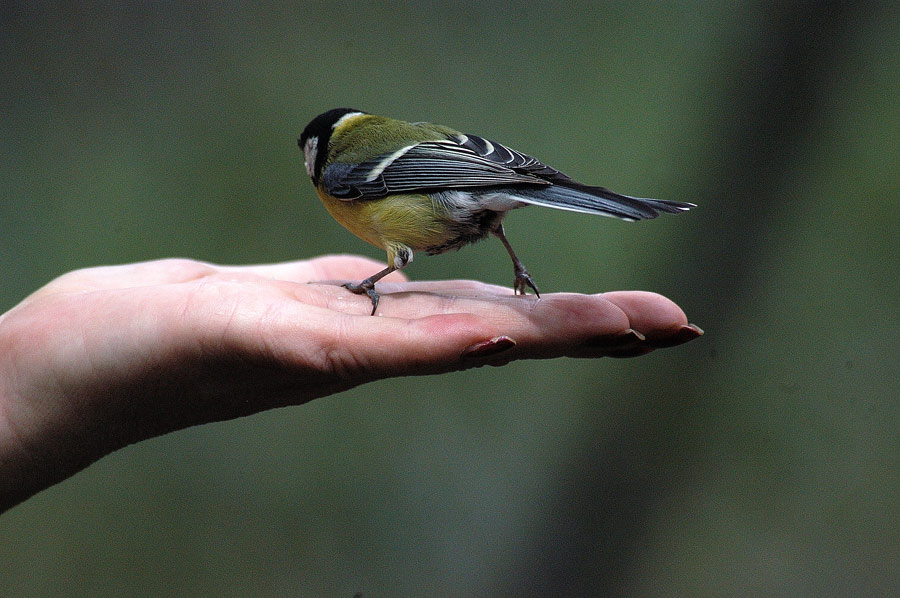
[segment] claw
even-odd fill
[[[363,280],[359,283],[345,283],[341,285],[356,294],[366,294],[372,302],[373,306],[371,314],[374,316],[378,305],[380,296],[375,290],[375,283],[380,280],[385,276],[397,269],[394,265],[389,265],[387,268]],[[406,260],[407,262],[412,258],[407,256]]]
[[[376,291],[374,287],[374,282],[370,279],[366,279],[358,283],[345,283],[341,286],[356,294],[366,294],[370,299],[373,305],[371,315],[375,315],[376,310],[379,302],[380,296]]]
[[[516,294],[527,295],[527,290],[526,286],[531,288],[539,299],[540,294],[538,289],[530,274],[528,272],[524,267],[518,268],[517,266],[515,273],[514,290]]]

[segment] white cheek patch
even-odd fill
[[[313,179],[316,159],[317,155],[318,137],[310,137],[306,142],[304,147],[305,165],[308,175]]]

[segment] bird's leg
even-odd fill
[[[498,237],[503,244],[510,256],[513,262],[515,275],[514,286],[514,292],[522,295],[526,295],[526,285],[532,289],[537,297],[540,297],[539,291],[530,275],[524,265],[516,255],[505,235],[502,223],[499,223],[492,231],[494,235]]]
[[[393,259],[389,259],[389,266],[375,274],[363,280],[359,283],[345,283],[341,285],[356,294],[367,294],[373,305],[371,315],[375,315],[376,310],[379,303],[380,296],[375,289],[375,283],[394,271],[401,269],[411,261],[413,255],[412,250],[404,246],[393,247]]]

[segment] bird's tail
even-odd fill
[[[528,204],[619,218],[632,221],[655,218],[659,212],[678,213],[696,207],[695,204],[646,198],[640,198],[619,194],[604,188],[581,185],[577,183],[570,186],[558,184],[546,187],[517,190],[516,199]]]

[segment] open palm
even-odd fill
[[[0,318],[0,510],[5,509],[125,445],[191,425],[233,418],[276,407],[302,403],[376,379],[404,375],[433,374],[526,358],[632,356],[691,340],[700,334],[674,303],[654,293],[620,292],[599,295],[545,294],[541,298],[514,296],[509,289],[466,280],[411,282],[394,273],[378,286],[384,298],[373,318],[369,298],[348,293],[338,282],[360,280],[380,267],[375,261],[351,256],[327,256],[304,261],[260,266],[220,266],[180,259],[85,269],[66,274],[43,287]]]

